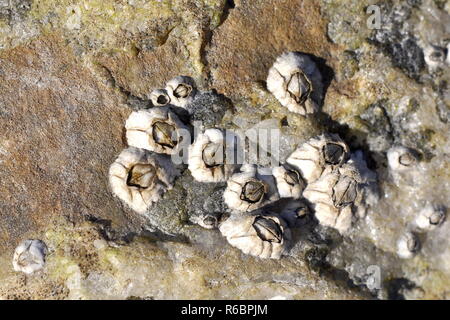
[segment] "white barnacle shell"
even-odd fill
[[[281,166],[272,168],[272,173],[275,178],[278,192],[281,198],[288,198],[299,199],[306,185],[301,176],[300,172],[293,168],[288,165]]]
[[[132,112],[125,124],[128,145],[164,154],[178,154],[184,134],[183,130],[188,130],[187,126],[179,119],[177,115],[168,108],[154,107],[154,108]]]
[[[419,251],[420,247],[420,243],[418,237],[413,233],[409,231],[408,231],[401,235],[397,242],[397,253],[400,258],[405,259],[409,259],[411,258]]]
[[[285,222],[276,215],[253,215],[247,216],[235,214],[220,224],[219,229],[221,233],[233,247],[238,248],[246,254],[262,258],[266,258],[279,259],[284,252],[291,238],[291,233]]]
[[[19,244],[19,245],[15,250],[13,258],[13,267],[15,271],[20,271],[25,273],[30,274],[34,272],[43,268],[45,264],[45,259],[48,252],[47,247],[43,241],[39,240],[26,240]]]
[[[326,167],[326,166],[330,166],[334,167],[342,165],[347,159],[349,154],[349,149],[346,143],[336,134],[325,134],[312,138],[304,143],[291,154],[286,161],[291,165],[298,169],[308,184],[318,179]]]
[[[223,193],[224,200],[228,207],[234,210],[241,211],[252,211],[279,199],[279,195],[276,189],[275,181],[272,175],[259,174],[257,168],[251,165],[243,165],[241,168],[241,172],[233,174],[227,182],[227,187]]]
[[[213,229],[217,227],[219,222],[217,216],[212,214],[203,214],[203,215],[195,217],[193,217],[191,221],[206,229]]]
[[[444,207],[441,207],[430,204],[428,204],[420,210],[414,222],[417,227],[422,230],[426,230],[426,231],[435,229],[438,226],[442,224],[445,219],[446,215],[446,211]]]
[[[194,80],[190,77],[186,76],[177,76],[169,81],[166,85],[166,90],[170,98],[170,103],[175,106],[184,107],[192,102],[194,96],[196,92],[196,88]]]
[[[417,158],[412,150],[403,146],[394,146],[387,151],[388,164],[390,168],[395,171],[402,171],[409,170],[417,164]]]
[[[443,67],[446,62],[447,57],[446,50],[446,49],[438,46],[432,45],[428,45],[424,50],[424,59],[429,68],[429,69],[434,70],[438,68],[439,67]]]
[[[157,89],[153,91],[152,91],[150,95],[150,99],[152,102],[154,106],[159,107],[165,106],[169,104],[170,104],[171,100],[166,90],[164,89]]]
[[[333,169],[329,167],[325,170],[320,178],[307,186],[302,195],[310,201],[314,209],[317,220],[323,225],[335,228],[340,232],[344,233],[351,227],[353,218],[353,208],[357,209],[358,206],[362,205],[363,195],[360,175],[351,161],[340,168]]]
[[[322,98],[323,87],[321,74],[316,65],[307,55],[295,52],[287,52],[278,57],[269,71],[267,81],[267,88],[278,100],[281,104],[289,109],[289,111],[303,115],[316,112],[319,108],[318,104]]]
[[[227,159],[227,153],[226,149],[231,146],[232,148],[234,143],[233,138],[226,138],[224,133],[220,130],[216,129],[207,129],[203,134],[199,134],[194,142],[189,148],[188,167],[194,179],[200,182],[224,182],[232,175],[235,170],[236,166],[233,162]]]
[[[179,174],[178,170],[176,169],[168,156],[152,153],[142,149],[131,147],[122,151],[109,170],[109,182],[113,193],[134,210],[139,213],[145,213],[150,206],[155,202],[159,200],[166,191],[172,188],[174,180]]]

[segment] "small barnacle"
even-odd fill
[[[218,214],[202,214],[204,215],[193,217],[192,216],[191,221],[206,229],[213,229],[217,227],[219,222],[219,221],[218,217],[222,216]]]
[[[113,193],[138,213],[145,213],[151,204],[159,200],[162,196],[164,192],[172,188],[173,181],[179,174],[178,170],[176,169],[168,156],[155,154],[142,149],[132,147],[123,150],[116,160],[111,166],[109,172],[109,181]]]
[[[391,148],[387,152],[387,157],[389,166],[392,170],[399,171],[404,171],[409,169],[415,166],[417,162],[417,158],[413,150],[402,146],[396,146]]]
[[[446,63],[447,55],[446,48],[438,47],[440,46],[430,45],[424,49],[424,60],[431,70],[438,69],[436,68],[441,67]]]
[[[152,91],[150,95],[150,99],[155,107],[161,107],[170,104],[170,98],[166,90],[162,89],[157,89],[153,91]]]
[[[286,161],[300,171],[304,179],[309,183],[318,179],[327,165],[333,167],[342,165],[347,160],[349,153],[349,149],[345,142],[336,134],[323,134],[323,135],[313,138],[304,143],[291,154]]]
[[[20,271],[25,273],[30,274],[34,272],[43,268],[45,264],[45,259],[48,252],[47,247],[43,241],[39,240],[25,240],[16,248],[14,253],[13,260],[13,267],[15,271]]]
[[[307,186],[302,195],[311,202],[314,208],[317,220],[323,225],[335,228],[342,233],[346,231],[351,227],[353,216],[353,209],[358,209],[358,206],[364,205],[362,202],[363,192],[361,183],[362,181],[358,171],[351,161],[341,167],[333,170],[330,166],[325,170],[320,178]]]
[[[278,192],[281,198],[288,198],[299,199],[306,185],[302,178],[300,173],[295,169],[287,165],[283,165],[272,169],[272,173],[275,178],[277,185]]]
[[[306,202],[302,200],[294,200],[296,201],[291,201],[284,206],[280,211],[280,216],[287,222],[288,226],[293,228],[298,226],[304,225],[311,213],[310,209]]]
[[[416,226],[420,229],[425,230],[433,230],[438,226],[442,224],[445,219],[446,215],[446,211],[444,207],[429,204],[422,208],[414,221]]]
[[[176,154],[181,147],[181,143],[183,139],[183,130],[189,130],[178,117],[177,115],[170,110],[165,108],[156,107],[148,110],[144,110],[132,112],[125,124],[128,145],[160,153],[169,154]]]
[[[237,173],[231,176],[227,183],[227,187],[224,193],[224,200],[229,208],[240,211],[252,211],[279,199],[279,195],[276,189],[274,178],[272,175],[267,175],[259,174],[256,167],[249,165],[243,165],[240,173]]]
[[[322,99],[323,84],[321,75],[316,65],[307,55],[295,52],[287,52],[278,57],[274,64],[269,71],[267,81],[267,88],[279,101],[283,106],[287,107],[290,111],[304,115],[318,111],[318,105]]]
[[[166,90],[170,98],[171,104],[180,107],[184,107],[191,103],[195,94],[196,89],[194,80],[190,77],[184,76],[178,76],[170,80],[166,85]]]
[[[194,142],[189,149],[189,156],[188,160],[189,168],[194,179],[200,182],[224,182],[232,175],[236,167],[232,160],[228,162],[226,149],[234,146],[234,141],[231,139],[227,139],[222,131],[217,129],[207,129],[203,134],[199,134]]]
[[[400,258],[407,259],[411,258],[419,251],[420,247],[420,243],[418,237],[413,233],[408,231],[402,235],[397,242],[397,253]]]
[[[284,252],[288,243],[291,239],[291,233],[283,219],[275,215],[257,215],[245,216],[237,214],[232,216],[220,224],[219,229],[222,235],[226,237],[228,242],[233,246],[250,255],[265,258],[279,259]]]

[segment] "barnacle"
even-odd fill
[[[387,157],[389,166],[392,170],[399,171],[404,171],[409,169],[415,166],[417,162],[417,158],[413,150],[402,146],[396,146],[391,148],[387,152]]]
[[[167,108],[154,107],[148,110],[144,110],[132,112],[125,124],[127,141],[129,145],[135,147],[166,154],[174,154],[178,153],[181,147],[181,143],[185,134],[189,129],[178,117],[174,112]]]
[[[282,105],[286,107],[292,112],[298,113],[303,115],[316,112],[319,104],[322,98],[323,85],[321,75],[314,62],[307,55],[295,52],[287,52],[278,57],[269,71],[267,81],[267,88],[279,101]]]
[[[189,156],[188,160],[189,168],[193,177],[198,181],[203,182],[224,182],[232,175],[236,167],[232,160],[227,160],[227,148],[234,148],[234,141],[231,139],[226,139],[223,132],[217,129],[207,129],[203,134],[199,134],[194,142],[189,149]]]
[[[212,214],[202,214],[204,215],[193,217],[192,216],[191,221],[206,229],[213,229],[217,227],[219,222],[218,215]]]
[[[179,175],[178,169],[176,169],[168,156],[155,154],[142,149],[131,147],[122,151],[116,160],[111,166],[109,172],[109,181],[113,193],[138,213],[145,213],[149,206],[160,199],[165,191],[171,189],[175,177]]]
[[[177,76],[169,81],[166,85],[166,90],[170,98],[171,104],[180,107],[184,107],[191,103],[195,94],[196,89],[194,80],[190,77],[184,76]]]
[[[342,165],[348,157],[349,149],[343,140],[336,134],[323,134],[304,143],[291,154],[286,161],[300,171],[304,179],[309,183],[318,179],[327,165],[333,167]]]
[[[420,247],[420,243],[418,237],[413,233],[409,231],[408,231],[401,235],[397,242],[397,253],[400,258],[407,259],[411,258],[419,251]]]
[[[334,170],[329,167],[325,170],[320,178],[307,186],[302,195],[311,202],[314,208],[316,217],[321,224],[327,226],[332,227],[343,233],[351,227],[353,215],[353,210],[362,204],[362,191],[361,178],[358,171],[351,161],[343,166]]]
[[[166,90],[162,89],[157,89],[153,91],[152,91],[150,95],[150,100],[152,101],[153,105],[157,107],[161,107],[169,104],[171,100]]]
[[[45,259],[48,252],[47,247],[43,241],[39,240],[26,240],[19,244],[19,245],[15,250],[13,258],[13,267],[15,271],[20,271],[25,273],[30,274],[34,272],[43,268],[45,264]]]
[[[235,214],[220,224],[219,229],[222,234],[231,245],[250,255],[265,258],[279,259],[284,252],[288,243],[291,239],[291,233],[285,222],[279,217],[275,215],[254,215],[246,216]]]
[[[444,207],[437,206],[429,204],[420,210],[420,211],[414,222],[416,226],[420,229],[425,230],[433,230],[438,226],[442,224],[445,219],[446,215],[446,211]]]
[[[280,216],[287,222],[288,226],[293,228],[298,227],[304,224],[307,220],[306,218],[310,216],[311,212],[310,208],[304,200],[294,200],[296,201],[291,201],[286,204],[280,211]]]
[[[281,198],[288,198],[299,199],[305,187],[305,183],[302,178],[300,173],[295,169],[287,165],[283,165],[272,169],[272,173],[275,178],[277,186],[278,192]]]
[[[439,67],[443,67],[445,65],[447,56],[446,51],[446,49],[438,46],[432,45],[430,45],[424,49],[424,59],[429,68],[433,70]]]
[[[240,211],[252,211],[274,201],[279,200],[279,195],[276,189],[274,178],[270,175],[259,174],[255,166],[247,165],[243,165],[240,173],[237,173],[230,177],[227,183],[227,187],[224,193],[224,200],[229,208]]]

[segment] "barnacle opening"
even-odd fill
[[[242,189],[242,191],[240,197],[241,200],[251,203],[257,203],[262,200],[266,191],[266,187],[262,182],[258,181],[247,181]]]
[[[210,215],[206,217],[203,220],[203,224],[206,226],[210,227],[214,227],[216,226],[218,222],[216,217]]]
[[[413,164],[415,161],[415,157],[410,153],[403,153],[399,158],[399,163],[405,166],[409,166]]]
[[[293,170],[287,170],[285,174],[285,179],[286,183],[292,186],[299,184],[301,180],[300,174],[297,171]]]
[[[302,219],[308,216],[311,212],[310,208],[305,204],[303,202],[295,211],[296,216],[297,218]]]
[[[175,126],[174,126],[163,121],[156,121],[153,125],[153,129],[152,136],[154,141],[158,144],[162,146],[170,148],[174,148],[178,143],[178,135]]]
[[[170,98],[166,95],[164,94],[160,94],[157,98],[156,100],[159,105],[166,105],[170,102]]]
[[[344,148],[340,145],[335,143],[326,143],[326,144],[323,148],[323,153],[325,161],[327,164],[336,165],[342,162],[344,157],[345,157],[345,152]]]
[[[303,104],[308,98],[312,91],[312,84],[306,75],[301,71],[297,71],[299,72],[293,73],[291,77],[287,83],[287,91],[293,100],[294,99],[299,105]]]
[[[223,164],[223,159],[224,155],[223,148],[223,144],[217,143],[208,143],[203,150],[202,154],[202,158],[207,168],[211,168],[219,166]]]
[[[343,207],[352,204],[355,200],[357,196],[357,182],[352,178],[348,176],[344,176],[337,182],[333,188],[333,192],[332,197],[335,207]]]
[[[177,98],[185,98],[189,96],[192,91],[193,87],[187,84],[183,83],[177,86],[173,92],[173,95]]]
[[[279,225],[272,219],[267,218],[259,216],[254,219],[253,226],[255,230],[259,238],[260,238],[264,241],[277,243],[281,243],[282,239],[282,231]]]
[[[149,187],[153,184],[154,180],[156,177],[156,170],[154,166],[150,164],[135,164],[131,169],[128,174],[127,181],[127,186],[133,186],[138,188],[145,189]]]

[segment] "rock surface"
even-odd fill
[[[397,241],[412,225],[421,208],[429,204],[450,207],[449,128],[450,100],[449,58],[430,63],[430,48],[449,48],[450,4],[444,1],[237,0],[153,1],[135,0],[105,1],[0,1],[0,256],[0,299],[269,299],[275,297],[290,299],[450,299],[450,220],[430,231],[416,230],[421,249],[410,260],[397,257]],[[354,152],[359,151],[377,175],[380,198],[345,237],[312,221],[294,231],[294,245],[281,260],[262,260],[250,257],[231,247],[217,230],[205,230],[193,223],[200,215],[222,211],[221,185],[195,183],[187,169],[161,201],[145,215],[137,215],[110,194],[107,176],[109,166],[125,146],[124,122],[133,110],[150,107],[149,93],[179,74],[190,75],[205,93],[197,98],[205,108],[217,108],[215,114],[196,109],[194,119],[203,121],[207,127],[216,125],[228,129],[274,128],[281,129],[280,154],[281,161],[299,144],[324,131],[340,134]],[[325,98],[319,114],[303,117],[289,112],[265,89],[266,74],[276,57],[284,51],[303,51],[315,60],[324,78]],[[29,276],[13,271],[12,258],[15,247],[25,239],[41,239],[49,249],[45,268]],[[418,165],[409,171],[399,174],[388,169],[386,151],[398,144],[414,149],[419,155]],[[381,22],[378,29],[369,29],[367,7],[375,4],[380,8]]]

